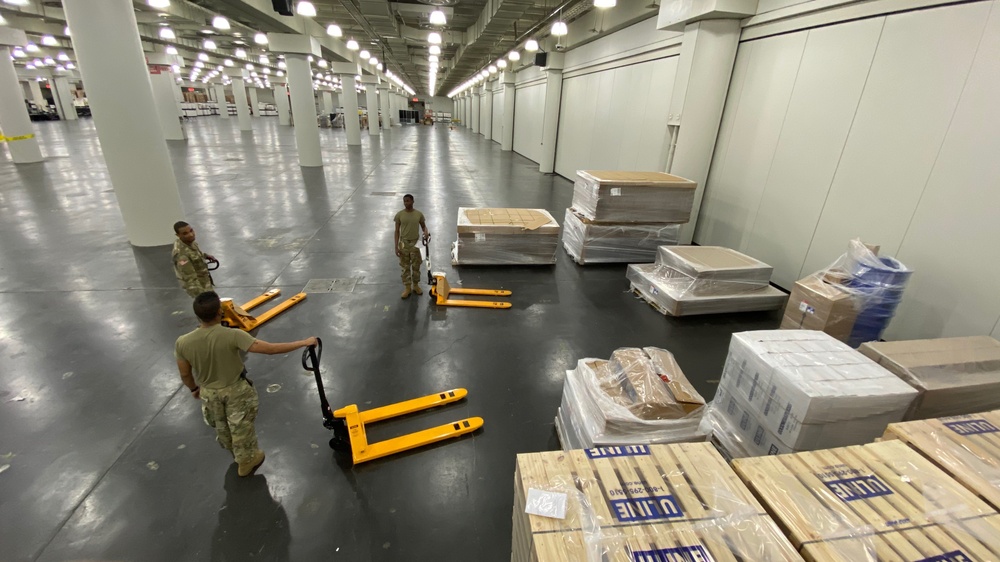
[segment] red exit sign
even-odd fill
[[[413,98],[412,99],[413,102],[417,102],[420,100],[416,97],[415,97]]]

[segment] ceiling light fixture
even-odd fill
[[[269,58],[265,55],[260,55],[258,60],[260,64],[265,65],[269,64]]]
[[[167,27],[162,27],[159,31],[159,38],[166,40],[175,40],[176,36],[174,32],[171,28]]]
[[[227,30],[231,29],[230,23],[226,18],[220,15],[218,15],[213,18],[212,22],[212,26],[217,29],[222,30]]]
[[[64,35],[69,36],[71,36],[70,29],[67,24],[67,26],[64,26]]]
[[[165,49],[166,54],[171,55],[178,55],[178,51],[177,51],[176,47],[172,46],[173,45],[168,45]]]
[[[267,36],[263,33],[258,32],[254,36],[254,42],[260,45],[264,45],[268,44],[268,40]]]
[[[383,71],[384,67],[382,63],[379,63],[376,67],[378,71]]]
[[[285,76],[284,75],[284,73],[282,70],[278,70],[276,73],[276,76],[281,77]]]
[[[517,51],[511,51],[508,55],[508,59],[513,62],[519,61],[521,57],[519,52]]]
[[[440,34],[436,32],[432,32],[428,34],[427,39],[428,43],[434,45],[438,45],[442,43],[442,38]]]
[[[76,65],[74,63],[70,62],[65,65],[65,66],[67,70],[72,70],[76,69]]]
[[[369,60],[368,62],[373,66],[377,66],[379,64],[379,60],[376,57],[372,56]]]
[[[65,52],[59,52],[57,55],[56,59],[60,61],[65,62],[69,61],[70,59],[68,56]]]
[[[195,63],[195,67],[198,68],[203,68],[205,67],[204,62],[200,61],[196,61]]]
[[[366,50],[361,50],[359,54],[360,58],[363,60],[367,60],[371,58],[371,54]]]
[[[170,6],[170,0],[147,0],[147,4],[151,7],[156,8],[166,8]]]
[[[429,54],[434,55],[440,55],[442,51],[440,47],[436,45],[431,45],[429,48]]]
[[[216,43],[211,39],[207,39],[203,41],[203,48],[210,50],[215,50],[217,47]]]
[[[343,33],[341,29],[338,25],[334,24],[327,25],[326,31],[329,36],[337,38],[342,37]]]
[[[247,54],[245,50],[241,48],[239,48],[234,51],[234,55],[238,58],[243,58],[244,60],[247,56]]]
[[[36,69],[35,65],[29,63],[27,64],[26,64],[25,68],[29,70],[33,70]]]
[[[51,57],[45,57],[44,62],[45,66],[52,66],[56,65],[56,64],[55,60]]]
[[[286,69],[287,67],[286,63],[283,61],[279,61],[277,65],[279,69]]]
[[[254,70],[254,66],[251,64],[249,63],[245,65],[245,68],[250,71],[252,71]]]
[[[226,58],[228,59],[224,59],[223,64],[227,67],[233,67],[234,65],[234,61],[231,59]]]
[[[58,42],[54,36],[49,35],[45,35],[41,37],[41,44],[48,46],[58,46]]]
[[[438,56],[432,55],[431,54],[428,58],[428,61],[431,62],[439,62],[439,60]]]
[[[27,56],[26,52],[22,49],[19,47],[17,47],[13,49],[12,54],[15,58],[26,58]]]
[[[446,25],[447,21],[446,16],[443,11],[439,10],[435,10],[430,14],[429,21],[431,25],[436,25],[441,26]]]
[[[35,53],[40,51],[40,49],[35,43],[31,42],[30,42],[25,45],[24,50],[27,52],[31,53]]]
[[[497,59],[496,65],[498,68],[503,69],[507,67],[508,65],[507,60],[506,60],[502,58],[498,60]]]
[[[358,42],[352,38],[347,41],[346,46],[349,50],[357,50],[360,48]]]
[[[321,68],[327,68],[328,64],[326,60],[325,59],[321,59],[317,62],[317,66]]]
[[[310,2],[306,1],[299,1],[296,7],[296,11],[300,16],[309,17],[316,17],[317,14],[315,6]]]
[[[489,75],[490,74],[496,74],[498,71],[498,67],[494,65],[490,65],[488,68]]]
[[[537,41],[533,39],[529,39],[525,45],[525,50],[529,52],[536,52],[540,49]]]
[[[616,6],[616,0],[594,0],[593,4],[595,8],[603,9],[612,8]]]
[[[552,26],[551,30],[551,34],[555,36],[560,37],[564,36],[568,34],[568,28],[566,23],[562,21],[556,21]]]

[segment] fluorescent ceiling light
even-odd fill
[[[327,25],[326,31],[328,35],[337,38],[342,37],[343,33],[341,29],[338,25],[334,24]]]
[[[224,16],[218,15],[213,18],[212,22],[212,26],[217,29],[222,30],[229,30],[231,27],[229,21]]]
[[[435,45],[431,45],[429,48],[429,54],[434,55],[440,55],[441,53],[441,49],[439,46]]]
[[[58,46],[58,42],[53,36],[49,35],[44,35],[41,39],[41,44],[48,46]]]
[[[178,55],[178,51],[177,50],[174,46],[170,45],[168,45],[165,50],[166,54],[171,55]]]
[[[594,0],[593,3],[594,7],[604,9],[611,8],[616,6],[616,0]]]
[[[356,41],[352,38],[347,41],[346,46],[349,50],[357,50],[360,48],[358,42]]]
[[[529,52],[535,52],[539,50],[539,46],[537,41],[533,39],[529,39],[525,45],[525,50]]]
[[[305,1],[299,1],[296,7],[296,12],[300,15],[306,17],[316,17],[317,13],[315,7],[311,2]]]
[[[446,17],[443,11],[439,10],[434,10],[430,15],[429,21],[431,25],[439,25],[444,26],[447,22]]]
[[[257,44],[264,45],[268,44],[268,40],[267,36],[263,33],[257,32],[254,37],[254,42]]]
[[[147,4],[151,7],[156,8],[166,8],[170,6],[170,0],[147,0]],[[8,1],[10,0],[5,0]]]
[[[216,43],[212,40],[210,39],[206,39],[203,43],[203,48],[210,50],[215,50],[217,47]]]
[[[162,27],[159,31],[159,38],[166,40],[175,40],[176,36],[173,30],[168,27]]]

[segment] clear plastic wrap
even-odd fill
[[[560,436],[565,449],[626,444],[671,443],[706,440],[708,434],[700,428],[705,401],[684,378],[676,364],[670,354],[664,350],[649,347],[647,352],[633,348],[622,348],[613,355],[615,365],[599,359],[581,359],[575,370],[567,371],[558,421],[562,429]],[[667,384],[661,376],[671,380]]]
[[[621,223],[684,223],[689,222],[697,184],[689,180],[659,172],[589,171],[578,171],[571,206],[591,221]]]
[[[676,245],[679,238],[680,224],[632,224],[628,223],[614,224],[603,224],[595,223],[575,212],[572,208],[567,208],[564,221],[562,239],[564,249],[580,265],[595,263],[646,263],[654,261],[657,253],[657,248],[663,245]]]
[[[710,414],[718,442],[737,442],[731,456],[783,453],[866,443],[882,434],[887,424],[901,421],[917,393],[913,388],[860,353],[825,333],[807,330],[772,330],[745,332],[733,334],[714,404]]]
[[[928,461],[901,443],[891,441],[867,445],[787,455],[734,460],[733,467],[761,500],[806,560],[837,562],[931,561],[936,562],[967,562],[973,560],[996,560],[1000,549],[1000,515]]]
[[[934,418],[967,414],[1000,408],[1000,341],[988,336],[965,337],[891,342],[868,342],[861,345],[859,351],[908,383],[921,393],[906,416],[906,420]]]
[[[457,239],[452,248],[453,265],[541,265],[555,263],[560,231],[559,225],[548,211],[540,209],[468,208],[459,208],[457,223]]]
[[[825,331],[856,348],[863,343],[879,340],[895,313],[906,285],[913,272],[898,260],[890,257],[881,257],[858,239],[850,240],[848,251],[828,267],[797,282],[785,311],[782,328],[796,329],[801,328]]]
[[[995,508],[1000,510],[1000,410],[974,414],[892,424],[887,429],[883,439],[899,439],[925,456]]]
[[[780,309],[788,298],[784,292],[768,285],[761,286],[756,283],[742,283],[731,281],[721,281],[734,292],[727,294],[696,294],[696,289],[716,285],[721,282],[713,280],[702,281],[684,274],[670,267],[654,264],[629,264],[625,277],[631,282],[631,288],[663,314],[674,316],[759,311]],[[739,287],[743,287],[742,291],[736,292]]]
[[[798,561],[802,559],[760,505],[713,448],[708,443],[619,447],[517,455],[512,548],[512,562],[613,562],[709,561]],[[567,508],[564,519],[525,514],[530,489],[564,496]]]

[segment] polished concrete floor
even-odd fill
[[[560,220],[573,195],[570,181],[538,173],[536,164],[462,128],[406,126],[347,148],[343,130],[321,130],[325,167],[305,170],[297,165],[293,132],[270,117],[256,120],[253,133],[239,133],[235,119],[202,118],[188,123],[189,141],[170,144],[187,220],[195,226],[201,247],[223,261],[215,276],[221,294],[243,300],[274,286],[291,295],[316,278],[361,278],[354,291],[314,295],[260,330],[262,340],[285,341],[317,334],[325,340],[324,375],[332,404],[380,405],[455,387],[469,388],[469,398],[461,403],[375,428],[376,439],[473,415],[486,418],[484,430],[464,439],[351,468],[329,450],[313,381],[301,368],[298,354],[250,357],[248,367],[260,393],[259,439],[268,456],[258,476],[242,480],[201,419],[200,407],[180,384],[172,354],[174,338],[196,326],[187,295],[175,285],[167,247],[137,249],[128,245],[92,121],[37,123],[47,162],[19,167],[0,157],[0,556],[2,560],[449,560],[505,561],[509,558],[515,454],[558,448],[553,426],[565,370],[582,356],[606,357],[619,346],[659,345],[670,349],[702,392],[711,397],[732,331],[777,327],[777,314],[753,314],[667,319],[627,293],[625,266],[579,267],[561,251],[555,267],[451,267],[448,262],[458,206],[545,207]],[[426,296],[402,301],[390,222],[404,193],[413,193],[434,235],[433,260],[455,283],[513,290],[513,310],[436,309]]]

